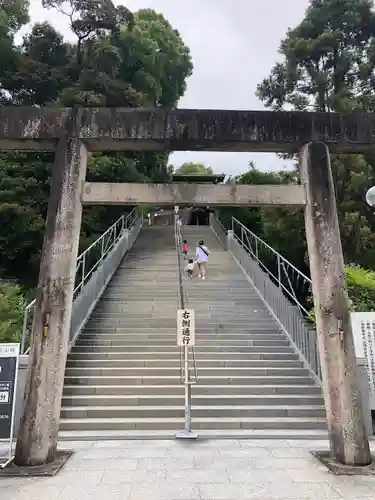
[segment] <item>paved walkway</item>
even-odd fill
[[[375,477],[361,477],[333,476],[309,454],[309,449],[327,449],[327,442],[287,441],[212,440],[199,442],[153,441],[118,441],[62,443],[60,448],[76,449],[76,453],[56,477],[23,480],[15,479],[0,479],[0,500],[178,500],[252,500],[310,500],[335,499],[358,500],[375,498]]]

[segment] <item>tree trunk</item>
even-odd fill
[[[322,371],[323,385],[332,455],[339,463],[355,466],[364,466],[372,463],[358,383],[356,358],[349,309],[349,301],[346,288],[344,264],[337,213],[335,195],[328,148],[324,143],[310,143],[303,148],[300,155],[300,171],[302,181],[306,188],[307,204],[305,214],[306,234],[308,247],[318,338],[319,353]]]
[[[24,411],[21,421],[16,449],[15,464],[22,466],[34,466],[44,464],[54,460],[57,444],[65,366],[69,341],[72,305],[82,212],[81,192],[86,173],[87,151],[82,142],[76,138],[60,140],[55,155],[45,234],[44,238],[32,331],[32,341],[29,357],[28,373],[24,399]]]

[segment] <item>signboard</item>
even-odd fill
[[[19,352],[19,344],[0,344],[0,440],[5,440],[9,441],[9,459],[11,455],[13,436],[14,415],[16,396],[16,391],[18,370]]]
[[[370,403],[370,409],[375,411],[375,313],[371,312],[365,313],[351,313],[351,319],[355,349],[356,358],[364,358],[366,366],[368,378]]]
[[[190,309],[179,309],[177,312],[177,345],[182,347],[187,346],[195,346],[195,311]]]

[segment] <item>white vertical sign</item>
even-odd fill
[[[177,345],[182,347],[185,346],[195,346],[195,311],[190,309],[181,309],[177,311]]]

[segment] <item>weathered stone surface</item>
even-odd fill
[[[91,142],[99,136],[105,143],[112,141],[114,147],[116,142],[126,141],[125,147],[143,149],[250,151],[296,151],[306,142],[321,140],[330,144],[335,151],[352,151],[374,142],[375,136],[375,120],[371,114],[339,114],[292,112],[209,110],[145,110],[97,108],[99,109],[81,109],[81,137]],[[96,149],[101,145],[94,144],[89,148]]]
[[[123,205],[155,204],[159,206],[164,205],[192,204],[196,206],[252,206],[267,205],[280,206],[284,205],[305,206],[305,191],[303,187],[298,185],[275,186],[269,185],[214,185],[187,183],[158,184],[124,183],[92,183],[86,182],[84,188],[83,203],[92,205],[96,204]]]
[[[330,151],[344,153],[362,152],[372,147],[375,140],[375,115],[368,113],[354,113],[348,114],[256,111],[210,110],[183,110],[108,108],[83,108],[76,110],[69,108],[36,108],[0,107],[0,149],[53,149],[57,139],[64,135],[69,128],[73,131],[77,130],[80,137],[87,143],[88,149],[92,151],[111,150],[178,150],[267,151],[271,152],[298,151],[303,144],[313,141],[323,141],[329,145]],[[67,125],[74,113],[77,117],[77,128]]]
[[[353,337],[345,275],[343,254],[342,250],[333,179],[328,148],[324,143],[309,143],[300,151],[300,167],[301,179],[306,188],[306,198],[305,223],[317,332],[317,340],[322,376],[322,383],[326,409],[331,447],[331,455],[335,461],[349,466],[368,466],[371,460],[360,390]]]
[[[56,146],[57,140],[66,133],[67,123],[71,113],[71,108],[47,108],[25,107],[0,107],[0,150],[10,150],[14,149],[29,150],[53,150]]]

